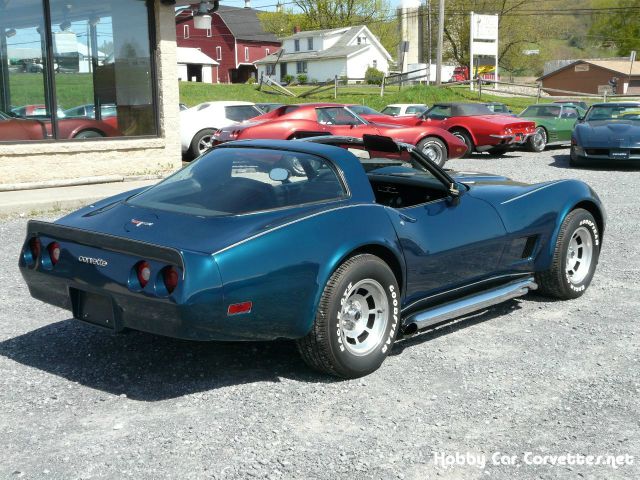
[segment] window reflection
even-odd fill
[[[39,140],[54,136],[58,139],[156,135],[156,117],[153,98],[153,81],[147,5],[143,0],[109,0],[102,2],[87,2],[83,0],[52,0],[45,2],[34,0],[0,0],[0,111],[4,113],[0,118],[0,141]],[[51,25],[43,26],[44,8],[50,8]],[[46,54],[47,37],[51,42],[51,59]]]

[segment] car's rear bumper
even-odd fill
[[[489,136],[498,140],[500,142],[496,145],[520,145],[525,143],[528,139],[530,137],[536,133],[534,132],[530,133],[518,133],[501,135],[493,134]]]

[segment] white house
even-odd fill
[[[281,50],[255,62],[258,72],[258,79],[262,75],[269,76],[280,83],[287,74],[296,77],[302,74],[310,81],[324,81],[332,79],[336,76],[362,80],[368,67],[373,67],[388,74],[389,63],[393,59],[373,33],[365,26],[354,26],[327,30],[301,31],[283,39],[283,46]]]
[[[177,47],[176,51],[178,67],[178,79],[182,81],[191,81],[207,83],[213,83],[213,79],[218,77],[217,70],[219,63],[205,54],[200,50],[196,48],[182,47]]]

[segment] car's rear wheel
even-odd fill
[[[445,164],[448,158],[447,149],[443,141],[435,137],[424,137],[416,146],[429,160],[441,167]]]
[[[532,152],[542,152],[546,148],[547,140],[547,133],[544,127],[540,126],[536,128],[535,132],[532,136],[527,139],[527,149]]]
[[[470,157],[472,153],[473,153],[475,149],[472,138],[466,131],[459,129],[453,129],[450,133],[457,137],[465,143],[467,150],[463,157]]]
[[[213,129],[203,129],[194,136],[191,143],[190,148],[190,153],[193,158],[197,158],[213,146],[213,137],[215,130]]]
[[[591,213],[583,209],[576,209],[569,213],[563,222],[556,243],[551,268],[537,275],[537,279],[541,293],[561,299],[569,299],[576,298],[582,295],[591,282],[597,265],[600,251],[600,233],[596,222]]]
[[[316,370],[345,378],[357,378],[368,374],[378,369],[388,354],[395,340],[399,325],[400,309],[400,294],[396,278],[387,264],[378,257],[368,254],[361,254],[346,260],[333,274],[324,289],[311,331],[304,337],[297,341],[298,350],[306,363]]]

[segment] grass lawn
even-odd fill
[[[181,101],[189,106],[193,106],[206,101],[227,100],[240,100],[256,102],[289,103],[326,102],[364,104],[376,109],[381,109],[388,104],[395,103],[424,103],[430,105],[436,102],[455,101],[478,101],[478,92],[472,92],[466,87],[454,87],[442,88],[421,85],[402,88],[400,91],[397,86],[387,88],[384,97],[380,97],[380,87],[363,86],[343,87],[338,88],[338,99],[333,98],[333,89],[303,98],[274,94],[272,89],[268,88],[258,92],[255,85],[237,84],[207,84],[187,82],[180,82],[180,93]],[[527,106],[535,103],[535,99],[530,98],[494,96],[483,93],[482,98],[483,102],[498,101],[506,104],[515,112],[519,112]],[[289,89],[296,93],[309,90],[309,87],[293,87]]]

